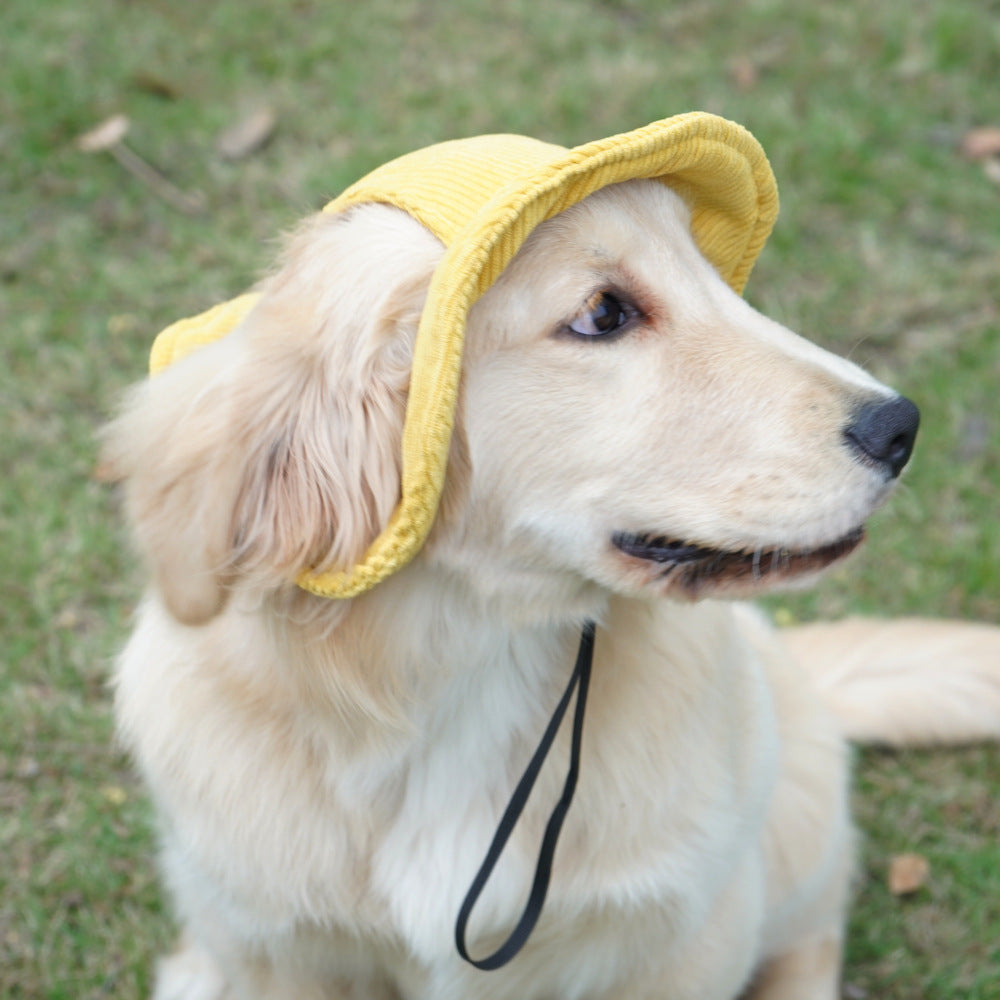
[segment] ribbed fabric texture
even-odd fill
[[[321,596],[347,598],[362,593],[410,561],[423,544],[433,523],[442,491],[457,398],[465,325],[469,309],[494,282],[536,226],[607,185],[640,178],[657,179],[675,189],[691,207],[693,235],[703,253],[735,291],[740,293],[777,217],[777,186],[763,150],[746,129],[716,116],[693,112],[569,150],[522,136],[495,135],[450,141],[413,152],[380,167],[344,191],[324,211],[337,213],[360,203],[383,202],[407,211],[441,239],[447,249],[432,279],[416,340],[403,440],[401,498],[392,518],[358,565],[349,570],[325,573],[304,570],[297,584]],[[165,329],[154,343],[150,369],[153,373],[234,328],[249,312],[257,298],[250,293]]]

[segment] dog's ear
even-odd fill
[[[443,248],[435,238],[404,213],[383,206],[362,206],[343,219],[322,216],[303,227],[293,239],[277,272],[263,284],[261,299],[242,325],[222,340],[194,352],[136,389],[106,433],[103,466],[124,483],[126,512],[141,551],[148,557],[166,607],[181,621],[194,625],[219,614],[235,582],[267,590],[292,580],[304,569],[350,568],[386,524],[399,498],[401,436],[414,338],[429,281]]]

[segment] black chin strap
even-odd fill
[[[574,794],[578,776],[582,732],[594,645],[595,624],[588,620],[583,629],[577,660],[568,685],[556,708],[539,745],[513,793],[499,824],[486,856],[467,893],[458,916],[455,929],[455,943],[460,956],[477,968],[486,971],[494,970],[506,964],[520,951],[532,932],[542,911],[549,883],[557,839]],[[482,959],[473,959],[468,953],[465,942],[467,921],[506,845],[525,806],[575,690],[578,690],[573,725],[570,763],[561,796],[550,816],[542,842],[529,898],[518,922],[504,943],[492,954]]]

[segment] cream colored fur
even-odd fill
[[[792,649],[747,605],[685,600],[652,566],[615,549],[613,532],[649,532],[726,549],[817,548],[851,531],[886,497],[891,484],[843,445],[842,430],[855,406],[890,392],[863,372],[767,320],[727,288],[693,246],[682,202],[658,183],[634,182],[602,191],[538,229],[470,317],[460,406],[446,491],[431,541],[409,567],[350,603],[317,599],[289,582],[302,567],[344,567],[362,552],[394,508],[411,341],[441,245],[411,219],[391,207],[367,206],[304,226],[243,326],[136,389],[106,436],[106,459],[124,482],[125,509],[153,580],[116,673],[119,731],[142,769],[161,819],[162,869],[185,931],[179,952],[161,964],[156,1000],[553,1000],[783,1000],[835,998],[851,857],[844,732],[888,740],[996,735],[1000,711],[997,631],[925,624],[854,637],[854,630],[792,634]],[[524,952],[503,970],[483,974],[462,963],[452,945],[455,916],[505,803],[568,677],[584,618],[600,622],[578,793],[563,830],[545,913]],[[472,923],[470,949],[482,955],[516,920],[568,753],[564,732]],[[641,306],[642,320],[613,341],[589,342],[567,330],[595,291],[616,288]],[[936,724],[931,707],[952,650],[961,649],[953,721]],[[867,674],[884,650],[915,651],[920,670]],[[902,690],[906,712],[867,711],[868,690],[888,704]],[[736,591],[749,594],[770,584],[764,571]]]

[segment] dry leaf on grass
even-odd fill
[[[263,148],[272,138],[277,125],[276,115],[271,109],[263,108],[257,110],[233,124],[219,135],[216,144],[217,151],[224,159],[233,161],[245,158]]]
[[[960,150],[963,156],[970,160],[977,161],[986,160],[992,157],[1000,156],[1000,127],[982,127],[971,130],[964,135],[960,146]]]
[[[175,82],[148,70],[139,70],[132,75],[132,83],[140,91],[164,100],[177,100],[181,95],[181,89]]]
[[[926,858],[921,855],[913,853],[908,853],[895,856],[891,859],[888,878],[889,891],[896,896],[908,895],[914,893],[925,885],[930,871],[930,865]]]
[[[731,79],[740,92],[747,92],[753,89],[759,81],[759,68],[748,56],[740,56],[730,64],[729,70]]]
[[[76,143],[77,148],[86,153],[94,153],[106,151],[122,142],[130,127],[130,122],[127,116],[120,114],[116,114],[107,119],[94,128],[77,138]]]

